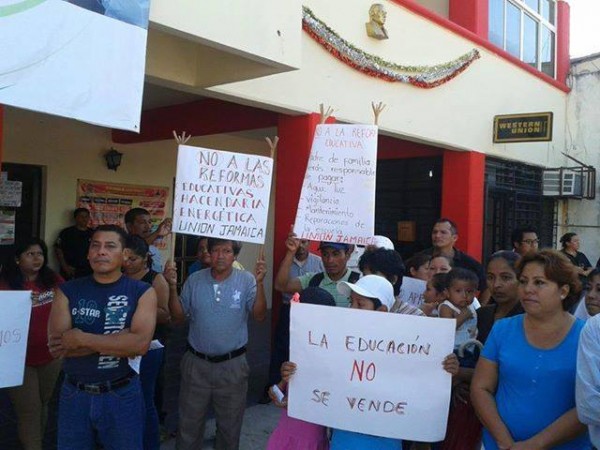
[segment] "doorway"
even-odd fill
[[[5,172],[7,181],[17,181],[22,183],[22,188],[20,196],[20,206],[0,206],[0,213],[4,219],[14,217],[14,239],[0,240],[0,263],[4,264],[7,259],[13,256],[15,248],[14,241],[18,241],[31,237],[40,237],[42,218],[42,197],[43,167],[25,164],[3,163],[0,168],[4,177]],[[6,201],[0,204],[6,205],[12,203]],[[4,223],[5,230],[11,226]],[[50,248],[52,243],[47,243]]]

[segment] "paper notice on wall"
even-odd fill
[[[318,241],[340,242],[364,245],[372,243],[374,232],[375,194],[377,151],[377,125],[334,125],[322,124],[317,126],[306,171],[294,226],[294,231],[299,238]]]
[[[31,298],[31,291],[0,291],[0,303],[2,306],[2,314],[0,314],[0,388],[15,386],[19,386],[23,383],[23,379],[31,309],[32,305]]]
[[[0,103],[75,119],[108,127],[139,131],[145,67],[146,43],[150,0],[0,0]]]
[[[273,162],[271,158],[250,154],[230,152],[180,145],[178,155],[175,194],[173,231],[179,233],[243,241],[261,244],[265,241],[272,176]]]
[[[0,210],[0,245],[13,245],[15,241],[15,224],[16,212],[8,210]]]
[[[442,361],[453,350],[455,321],[380,312],[292,303],[290,333],[290,360],[298,366],[289,383],[288,413],[290,417],[338,429],[342,429],[366,434],[424,442],[442,441],[445,436],[450,397],[451,375],[442,369]]]
[[[8,180],[8,176],[7,172],[0,172],[0,206],[9,207],[20,207],[22,200],[22,182],[18,181]]]

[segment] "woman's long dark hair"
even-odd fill
[[[43,264],[39,271],[36,283],[39,287],[46,289],[51,289],[57,286],[57,277],[55,272],[48,267],[48,250],[44,241],[36,237],[32,237],[16,243],[15,248],[14,257],[10,258],[1,273],[1,277],[8,283],[12,290],[22,290],[24,287],[24,277],[17,263],[18,258],[32,246],[39,246],[43,252],[44,260]]]

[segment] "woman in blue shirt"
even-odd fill
[[[581,286],[574,268],[564,256],[551,249],[525,255],[518,264],[519,284],[519,294],[525,314],[497,321],[493,328],[477,365],[471,386],[471,395],[474,407],[485,428],[483,440],[486,450],[502,449],[523,450],[560,449],[584,450],[592,448],[585,426],[579,422],[575,408],[575,383],[577,346],[583,323],[566,312],[577,301]]]

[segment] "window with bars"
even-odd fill
[[[554,78],[556,73],[556,0],[489,0],[489,41],[505,50],[522,61]]]

